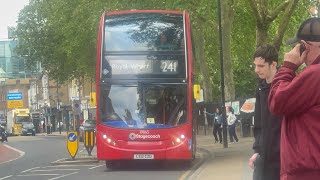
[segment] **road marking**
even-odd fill
[[[101,165],[100,165],[89,168],[90,170],[93,169],[103,166],[106,166],[103,164]]]
[[[75,172],[71,173],[60,176],[53,178],[47,180],[53,180],[57,179],[68,176],[75,174],[79,173],[78,172]]]
[[[55,163],[66,159],[64,158],[60,159],[59,159],[51,163]]]
[[[56,165],[54,166],[45,166],[41,168],[43,168],[58,167],[79,167],[77,166],[82,167],[92,167],[96,165]]]
[[[31,168],[23,171],[20,173],[24,173],[30,171],[34,169],[37,169],[41,167],[33,167],[35,168]]]
[[[19,157],[6,161],[0,163],[1,164],[7,163],[18,159],[22,157],[23,155],[24,157],[25,152],[19,150],[15,148],[9,146],[5,144],[4,145],[4,146],[10,149],[19,153],[21,155]]]
[[[23,177],[26,176],[57,176],[62,174],[27,174],[25,175],[16,175],[19,176]]]
[[[81,169],[44,169],[42,170],[34,170],[31,172],[39,172],[54,171],[77,171]]]
[[[81,149],[80,152],[80,153],[84,151],[85,149],[86,151],[85,147]]]
[[[8,175],[10,176],[6,176],[2,178],[0,178],[0,180],[2,180],[12,177],[14,175]]]

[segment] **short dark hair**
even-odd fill
[[[260,57],[266,60],[265,61],[265,62],[269,62],[267,63],[272,64],[273,61],[278,63],[278,52],[274,46],[270,45],[264,45],[257,47],[257,48],[254,54],[254,55],[253,59],[254,58]]]

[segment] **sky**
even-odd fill
[[[16,22],[18,18],[19,11],[23,9],[25,5],[29,4],[29,0],[0,0],[0,39],[6,39],[8,35],[7,30],[7,26],[16,26]]]

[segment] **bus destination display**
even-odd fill
[[[179,73],[178,62],[177,60],[109,60],[109,64],[111,68],[112,75],[129,74],[177,74]]]

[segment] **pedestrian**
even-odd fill
[[[45,126],[46,128],[45,122],[45,118],[43,121],[43,125],[42,123],[43,127],[43,133],[47,132],[46,131]]]
[[[219,109],[220,108],[216,108],[216,109],[215,113],[211,113],[207,112],[207,114],[211,117],[213,129],[213,134],[215,141],[215,143],[220,142],[221,145],[222,143],[222,114]]]
[[[232,107],[228,107],[227,110],[227,120],[229,132],[230,143],[234,143],[234,141],[238,142],[239,141],[237,136],[236,133],[235,129],[236,125],[236,121],[237,119],[235,115],[234,116],[234,111]]]
[[[281,117],[275,116],[271,113],[268,107],[268,98],[270,90],[270,85],[277,71],[278,57],[278,53],[275,47],[268,45],[258,46],[253,56],[255,68],[255,72],[259,77],[256,90],[256,99],[254,117],[254,136],[255,140],[253,146],[254,153],[249,161],[249,166],[254,169],[253,176],[253,180],[280,180],[280,141],[281,121]]]
[[[320,18],[309,18],[302,23],[299,28],[295,38],[291,39],[288,43],[298,43],[293,49],[284,55],[284,62],[282,66],[276,74],[271,84],[271,88],[269,98],[269,107],[271,112],[279,115],[283,115],[281,134],[281,147],[280,151],[281,165],[280,180],[320,180],[320,90]],[[306,67],[296,76],[296,72],[300,66],[305,63]]]

